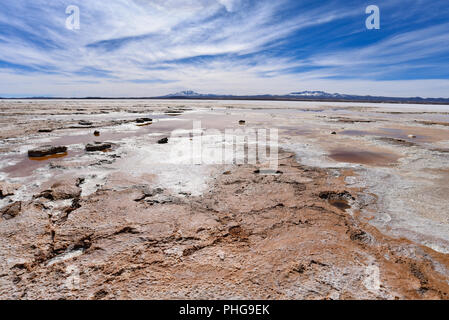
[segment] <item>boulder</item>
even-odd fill
[[[95,132],[94,130],[94,135],[96,136],[100,136],[100,132],[96,130]]]
[[[241,125],[245,125],[246,123],[246,121],[244,120],[240,120],[239,123]]]
[[[63,146],[58,146],[46,145],[28,151],[28,156],[31,157],[42,157],[50,155],[58,154],[59,153],[63,153],[67,152],[67,147]]]
[[[18,202],[15,202],[7,206],[0,210],[0,214],[4,220],[5,219],[8,220],[13,218],[20,214],[22,206],[22,204],[19,200]]]
[[[90,152],[97,151],[101,151],[106,150],[112,148],[112,146],[110,143],[102,142],[95,142],[92,144],[90,143],[86,145],[86,151]]]
[[[168,142],[168,138],[162,138],[164,139],[160,139],[158,142],[158,144],[167,144]]]

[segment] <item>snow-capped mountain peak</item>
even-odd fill
[[[303,91],[301,92],[293,92],[289,94],[290,96],[301,97],[339,97],[343,96],[343,95],[336,93],[332,94],[322,91]]]
[[[202,94],[200,94],[194,91],[190,90],[184,90],[186,91],[182,91],[172,94],[168,95],[170,96],[183,97],[187,97],[202,96]]]

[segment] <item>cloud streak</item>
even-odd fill
[[[106,3],[95,1],[82,1],[4,0],[0,6],[0,95],[14,96],[50,94],[54,96],[143,96],[160,95],[190,88],[203,92],[243,94],[268,93],[283,93],[305,89],[316,89],[346,93],[439,96],[447,96],[448,89],[449,69],[446,62],[449,57],[448,10],[444,0],[434,1],[430,4],[422,1],[378,1],[382,14],[382,30],[369,31],[364,28],[366,15],[359,1],[309,1],[277,0],[112,0]],[[65,8],[69,5],[78,5],[81,12],[81,30],[73,31],[65,29]],[[432,81],[440,81],[439,86],[428,87]],[[367,88],[361,87],[356,83],[365,83]]]

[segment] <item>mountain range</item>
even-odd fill
[[[323,101],[362,102],[373,102],[396,103],[426,103],[449,104],[449,98],[433,98],[411,97],[398,97],[353,95],[336,93],[329,93],[322,91],[308,91],[292,92],[288,94],[280,95],[273,95],[269,94],[263,95],[228,95],[206,94],[201,94],[191,90],[187,90],[163,96],[157,97],[155,98],[164,99],[214,99],[237,100],[274,100]]]
[[[361,95],[355,95],[335,93],[329,93],[322,91],[308,91],[292,92],[288,94],[283,94],[275,95],[271,94],[249,95],[236,95],[214,94],[203,94],[190,90],[186,90],[167,95],[154,97],[147,96],[135,97],[87,97],[81,98],[59,97],[41,97],[13,98],[14,99],[99,99],[188,99],[211,100],[256,100],[289,101],[319,101],[342,102],[365,102],[388,103],[436,104],[449,104],[449,98],[433,98],[411,97],[396,97]],[[12,99],[0,97],[0,99]]]

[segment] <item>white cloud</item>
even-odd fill
[[[219,2],[220,3],[225,7],[228,12],[234,12],[241,3],[241,0],[218,0]]]
[[[410,60],[448,52],[449,45],[447,35],[449,28],[446,24],[412,32],[406,32],[361,48],[328,51],[315,54],[310,53],[303,58],[273,55],[269,53],[284,38],[310,27],[319,27],[349,17],[360,17],[361,8],[338,7],[332,2],[313,8],[308,8],[287,19],[279,19],[292,3],[287,0],[261,0],[253,3],[250,10],[246,9],[247,2],[239,0],[111,0],[107,4],[97,1],[70,1],[81,9],[81,30],[75,32],[65,29],[65,9],[67,2],[63,0],[46,1],[6,0],[7,10],[0,11],[0,23],[20,31],[15,34],[0,32],[0,61],[26,66],[23,71],[13,66],[0,72],[0,94],[26,94],[35,95],[50,94],[76,96],[98,95],[107,96],[157,95],[188,88],[204,92],[245,94],[260,93],[283,93],[305,89],[316,89],[349,93],[407,95],[447,95],[446,81],[432,88],[429,81],[387,82],[360,80],[381,76],[390,71],[408,67],[401,64]],[[349,74],[358,80],[327,80]],[[26,68],[46,68],[40,72],[29,73]],[[375,68],[389,61],[389,68]],[[290,69],[296,69],[296,74],[285,74]],[[223,5],[230,14],[223,14]],[[309,71],[300,73],[301,68]]]

